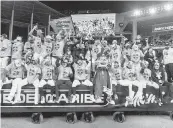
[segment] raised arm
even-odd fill
[[[33,35],[34,29],[35,31],[38,27],[36,24],[31,31],[30,31],[28,35],[31,36]]]

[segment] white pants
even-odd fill
[[[47,81],[43,79],[40,81],[39,87],[42,87],[47,84],[51,86],[55,86],[55,84],[54,80],[49,80]]]
[[[123,86],[128,86],[129,90],[129,97],[132,98],[134,97],[134,93],[132,89],[132,87],[133,81],[131,81],[126,79],[124,80],[119,80],[120,85]]]
[[[83,81],[85,82],[80,83],[80,81],[78,80],[74,80],[72,84],[72,87],[75,87],[81,84],[85,85],[88,86],[93,86],[93,83],[87,79],[85,80]]]
[[[9,57],[3,57],[1,58],[0,56],[0,67],[3,68],[4,68],[8,65]]]
[[[0,90],[1,90],[3,85],[5,84],[9,84],[12,83],[12,78],[10,81],[6,76],[5,80],[6,79],[3,83],[1,79],[0,82]]]
[[[39,79],[37,79],[35,81],[33,81],[33,83],[32,83],[34,86],[35,87],[35,103],[38,103],[38,97],[39,97],[39,85],[40,85],[40,82]],[[24,79],[21,81],[21,87],[26,85],[29,84],[27,78]],[[21,93],[21,90],[20,90],[20,93]],[[22,89],[20,88],[20,89]]]
[[[111,80],[111,85],[115,84],[114,85],[116,86],[117,85],[117,81],[115,80]]]
[[[22,78],[17,78],[13,80],[12,81],[12,87],[10,91],[10,93],[8,97],[9,100],[11,101],[15,95],[16,91],[17,93],[15,100],[20,100],[20,96],[21,92],[20,93],[21,89],[21,84]]]
[[[53,57],[52,58],[52,65],[55,66],[56,66],[56,62],[57,58]]]

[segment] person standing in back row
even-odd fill
[[[173,48],[171,47],[166,47],[163,51],[163,61],[165,65],[165,70],[167,74],[168,82],[172,83],[173,81]]]
[[[7,39],[7,35],[6,34],[2,34],[0,38],[0,66],[1,68],[5,68],[8,64],[11,54],[11,42]]]

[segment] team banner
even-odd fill
[[[173,22],[169,22],[171,23],[157,24],[152,26],[152,32],[160,32],[169,31],[173,31]]]
[[[64,18],[56,19],[52,19],[49,23],[50,25],[53,29],[55,33],[57,33],[62,30],[66,30],[68,33],[69,31],[72,36],[74,32],[74,30],[73,25],[71,17],[62,17]]]
[[[113,34],[114,34],[115,30],[116,14],[114,13],[110,13],[106,14],[84,14],[72,15],[72,19],[73,21],[76,34],[82,35],[85,36],[89,35],[96,36],[107,36]]]

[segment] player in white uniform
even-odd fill
[[[127,86],[129,90],[129,94],[126,98],[126,101],[125,106],[128,106],[129,104],[133,104],[135,108],[137,104],[139,107],[141,102],[141,104],[144,104],[143,98],[142,96],[143,92],[143,88],[140,83],[141,82],[137,80],[137,75],[133,69],[129,69],[126,73],[127,78],[126,79],[117,81],[117,83],[121,86]],[[138,87],[138,89],[135,95],[135,91],[132,90],[132,86],[134,86]]]
[[[110,69],[109,69],[111,81],[112,87],[114,86],[112,85],[116,86],[117,85],[117,81],[122,79],[122,70],[120,66],[119,62],[115,61],[116,62],[113,62]]]
[[[22,41],[22,37],[18,36],[14,41],[14,43],[12,45],[12,57],[11,55],[13,61],[14,58],[15,59],[21,59],[22,57],[23,46],[24,46]]]
[[[41,60],[40,59],[42,59],[42,47],[43,33],[41,29],[38,29],[38,27],[36,24],[30,32],[29,31],[29,36],[34,39],[34,43],[32,45],[32,49],[34,53],[34,58],[36,61],[38,58],[41,63]],[[36,37],[35,35],[34,37],[33,33],[36,29],[37,33]]]
[[[41,103],[45,103],[45,99],[43,89],[44,85],[48,84],[49,86],[50,84],[51,90],[51,97],[49,101],[49,102],[53,102],[53,95],[55,88],[55,83],[53,79],[54,72],[54,68],[51,64],[51,62],[50,57],[46,57],[49,59],[45,59],[42,63],[42,78],[39,85],[39,92],[41,99]]]
[[[11,42],[7,39],[7,35],[3,34],[2,36],[1,34],[0,41],[0,67],[3,68],[4,68],[8,65],[9,59],[11,55]]]
[[[165,68],[167,75],[168,82],[173,82],[173,48],[171,47],[169,47],[163,50],[163,61],[165,65]]]
[[[34,47],[34,38],[30,36],[30,38],[29,36],[27,42],[25,42],[24,47],[24,51],[22,51],[26,54],[29,52],[33,51]]]
[[[122,79],[122,68],[120,66],[119,62],[115,61],[116,62],[113,62],[110,69],[109,70],[110,77],[111,81],[110,80],[111,84],[111,89],[113,93],[113,98],[116,99],[115,97],[117,97],[116,92],[117,81]],[[115,104],[115,102],[111,99],[110,103],[113,104]]]
[[[53,47],[52,56],[53,56],[52,59],[52,63],[55,67],[56,63],[57,58],[58,59],[61,59],[63,56],[64,52],[64,48],[66,41],[67,35],[64,35],[61,30],[57,35],[56,38],[56,40]]]
[[[68,89],[68,98],[71,103],[72,86],[72,83],[70,79],[72,78],[73,74],[72,70],[70,66],[68,66],[68,60],[64,59],[63,59],[61,63],[61,65],[58,63],[57,63],[56,67],[57,65],[57,69],[56,73],[57,72],[56,87],[56,100],[58,103],[59,97],[59,92],[61,87],[64,88]]]
[[[97,59],[97,56],[100,52],[101,54],[101,48],[102,48],[100,40],[95,40],[95,42],[93,46],[92,45],[91,57],[90,56],[89,52],[87,53],[85,59],[86,57],[88,61],[89,61],[92,56],[92,71],[95,72],[96,63],[95,65],[95,63]]]
[[[10,102],[15,104],[16,103],[21,101],[20,96],[21,86],[21,82],[24,76],[25,68],[23,64],[22,66],[22,60],[20,59],[15,59],[11,64],[6,67],[6,69],[8,73],[8,76],[11,80],[12,78],[12,87],[9,95],[7,100]],[[12,101],[14,97],[16,92],[17,92],[17,97],[16,95],[15,99],[13,103]]]
[[[121,46],[117,45],[117,41],[115,40],[112,41],[110,56],[111,56],[111,60],[112,62],[117,61],[119,64],[120,66],[121,62],[121,52],[120,47]]]
[[[133,45],[131,52],[131,60],[133,63],[132,67],[134,68],[138,78],[140,73],[142,67],[141,66],[141,60],[144,56],[141,50],[140,51],[137,45]]]
[[[43,43],[42,48],[40,59],[40,63],[42,63],[42,62],[46,57],[51,55],[52,54],[53,44],[52,37],[48,35],[45,37],[44,45]],[[50,61],[52,61],[52,58],[50,58]]]
[[[131,47],[129,42],[128,41],[125,45],[124,43],[124,47],[122,51],[122,60],[121,65],[122,67],[126,67],[127,64],[130,59],[131,50],[130,46]]]
[[[9,60],[10,60],[11,52],[11,42],[7,39],[7,35],[5,34],[4,34],[0,36],[0,91],[1,89],[4,84],[11,83],[11,79],[10,81],[6,76],[6,72],[7,73],[5,69],[8,64]]]
[[[40,79],[41,71],[40,67],[38,65],[38,60],[32,60],[32,63],[28,64],[29,65],[25,64],[25,66],[27,70],[27,77],[20,82],[22,87],[23,86],[24,86],[28,84],[33,84],[35,88],[35,102],[33,103],[38,104],[38,93],[39,93],[38,91],[40,83]]]
[[[73,97],[72,102],[74,102],[76,98],[76,88],[79,86],[83,85],[88,86],[90,90],[91,96],[92,101],[95,101],[93,93],[93,84],[88,78],[88,72],[89,72],[87,68],[85,67],[88,67],[86,61],[81,58],[79,58],[79,59],[76,64],[75,62],[73,65],[75,73],[74,72],[75,78],[72,85],[73,91]],[[90,66],[90,63],[89,64]]]

